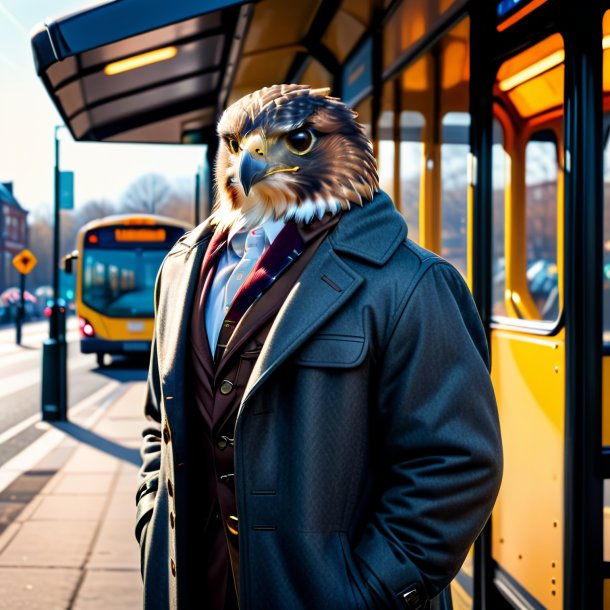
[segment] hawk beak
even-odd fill
[[[270,167],[269,163],[253,158],[247,150],[242,153],[240,164],[239,173],[240,181],[247,197],[252,186],[264,178]]]

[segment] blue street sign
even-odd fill
[[[74,172],[70,171],[61,171],[59,183],[60,191],[60,195],[59,199],[60,203],[60,209],[74,209]]]

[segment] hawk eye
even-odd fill
[[[240,150],[238,142],[234,139],[233,138],[229,138],[228,140],[228,144],[230,149],[233,154],[238,154]]]
[[[303,155],[310,151],[314,142],[314,137],[310,130],[306,129],[298,129],[287,134],[285,138],[286,139],[286,143],[290,151],[298,155]]]

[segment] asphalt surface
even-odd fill
[[[31,322],[24,325],[22,346],[15,345],[15,328],[5,326],[0,329],[0,466],[5,463],[45,433],[45,428],[40,425],[42,344],[48,336],[48,320]],[[146,359],[133,360],[117,357],[101,370],[97,365],[95,355],[80,353],[77,321],[72,317],[68,322],[68,405],[70,409],[95,392],[114,381],[123,382],[146,380]]]

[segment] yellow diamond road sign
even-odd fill
[[[37,263],[38,262],[34,254],[28,249],[24,249],[18,254],[13,258],[12,262],[15,268],[21,273],[25,275],[31,272]]]

